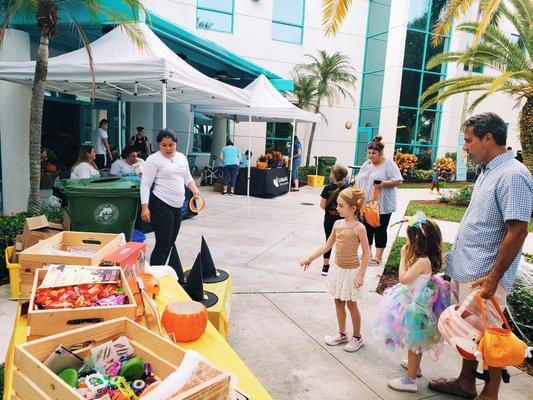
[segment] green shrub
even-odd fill
[[[301,166],[299,170],[299,186],[303,186],[307,185],[307,175],[314,175],[316,171],[316,167],[314,166]]]
[[[394,242],[392,246],[391,251],[384,268],[383,274],[396,274],[398,270],[400,261],[401,252],[401,248],[407,243],[407,239],[403,237],[397,237]]]
[[[457,206],[468,206],[470,202],[473,190],[473,185],[468,185],[470,186],[465,186],[459,189],[459,190],[448,195],[445,195],[440,198],[440,202],[449,204]]]
[[[509,309],[510,309],[513,317],[522,332],[529,340],[529,346],[533,338],[533,329],[529,328],[533,325],[533,314],[531,311],[533,308],[533,289],[525,286],[516,286],[509,295],[507,300]],[[521,336],[517,329],[513,323],[513,329],[518,336]]]
[[[420,181],[424,181],[428,182],[431,180],[432,174],[433,171],[430,169],[426,170],[422,169],[415,169],[410,172],[409,177],[410,180]]]

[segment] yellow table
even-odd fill
[[[245,394],[256,400],[267,400],[272,398],[261,384],[212,324],[209,322],[203,335],[197,341],[179,344],[182,348],[196,351],[201,354],[212,364],[231,373],[237,377],[237,388]],[[5,366],[4,387],[4,400],[11,400],[11,389],[14,346],[25,342],[27,334],[27,318],[21,315],[21,305],[17,309],[17,316],[7,354]],[[172,276],[164,276],[159,279],[161,290],[156,302],[161,314],[168,303],[177,300],[190,299],[185,292]]]

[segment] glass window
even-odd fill
[[[427,18],[428,4],[429,0],[411,0],[409,9],[408,22],[408,28],[417,29],[427,31]]]
[[[211,148],[213,133],[213,122],[211,118],[204,115],[200,113],[195,113],[194,120],[194,128],[193,128],[191,144],[192,146],[191,153],[211,153]]]
[[[427,41],[426,56],[424,67],[430,59],[434,56],[443,52],[448,48],[448,44],[449,38],[444,38],[440,41],[438,45],[434,46],[432,43],[433,37],[436,35],[428,35]],[[432,72],[440,73],[444,74],[445,70],[445,64],[440,64],[442,65],[437,66],[430,70]]]
[[[367,39],[367,47],[365,57],[365,71],[371,71],[380,70],[384,69],[385,64],[385,60],[387,48],[387,43],[388,35],[389,34],[386,33],[373,37]]]
[[[361,102],[361,108],[377,108],[381,107],[382,93],[383,89],[384,71],[378,72],[365,74],[363,78],[363,90]]]
[[[233,32],[233,0],[197,0],[197,28],[227,32]]]
[[[437,137],[437,129],[439,125],[440,113],[433,111],[427,110],[422,113],[419,119],[418,128],[418,144],[423,145],[430,145],[435,144]]]
[[[432,85],[440,81],[441,80],[441,76],[436,74],[424,73],[423,80],[422,89],[421,94],[428,88]],[[428,99],[429,99],[433,98],[437,96],[437,92],[435,94],[430,96]],[[432,105],[431,108],[435,108],[438,106],[436,105]]]
[[[361,109],[360,112],[360,122],[359,126],[364,127],[379,127],[380,117],[380,109]]]
[[[411,68],[419,70],[423,70],[423,63],[424,45],[426,38],[426,34],[418,32],[408,30],[407,32],[404,53],[404,60],[403,64],[405,68]]]
[[[382,4],[379,2],[370,2],[370,7],[368,23],[367,37],[378,33],[382,33],[388,31],[389,24],[390,10],[390,4]]]
[[[431,12],[429,24],[430,28],[438,21],[443,14],[446,8],[446,6],[449,0],[430,0],[432,1],[431,6]]]
[[[291,123],[268,122],[266,132],[266,145],[265,152],[280,151],[283,155],[288,156],[290,152],[291,143],[292,139],[292,128],[293,128]]]
[[[418,102],[420,85],[421,73],[412,71],[404,70],[402,74],[402,81],[400,97],[400,106],[416,107],[418,106]]]
[[[273,12],[272,39],[282,41],[301,44],[303,39],[303,29],[305,9],[305,0],[293,0],[289,1],[283,0],[274,0]]]
[[[416,126],[417,110],[415,109],[409,109],[399,108],[396,137],[396,142],[410,144],[414,139]]]

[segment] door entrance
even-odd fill
[[[359,127],[358,130],[357,141],[357,145],[355,157],[355,165],[359,166],[363,164],[367,158],[367,148],[368,144],[372,141],[373,137],[373,127]]]

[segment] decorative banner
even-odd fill
[[[456,154],[456,181],[467,181],[467,166],[466,161],[467,163],[466,157],[464,157],[463,144],[464,146],[464,135],[462,131],[458,135]]]

